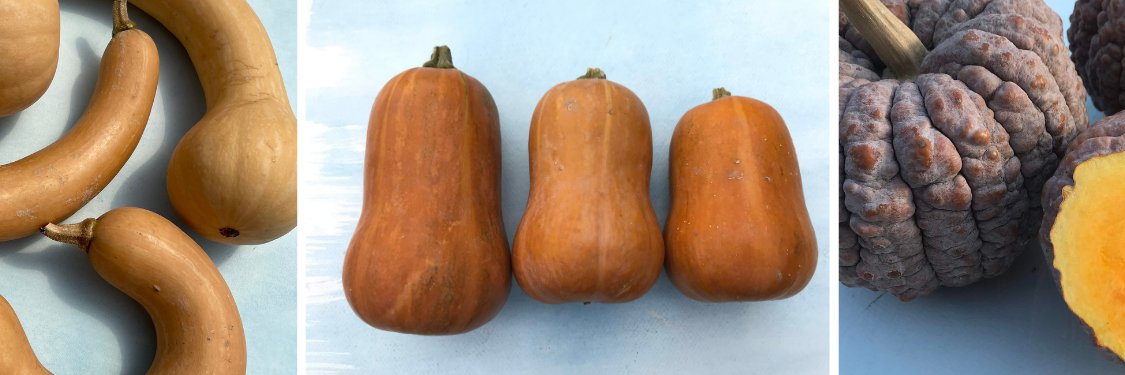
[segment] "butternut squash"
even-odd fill
[[[346,254],[343,272],[344,293],[357,316],[376,328],[398,332],[431,335],[455,334],[470,331],[491,320],[500,310],[509,293],[511,276],[508,246],[500,209],[500,132],[497,108],[487,89],[475,79],[453,67],[449,49],[441,45],[424,67],[407,70],[388,81],[373,104],[368,131],[362,213]]]
[[[22,159],[0,167],[0,227],[0,242],[32,235],[45,224],[67,218],[95,197],[116,175],[135,149],[146,126],[153,103],[159,72],[159,57],[154,43],[146,33],[133,27],[125,13],[125,0],[118,0],[114,23],[114,35],[104,53],[94,93],[84,114],[64,137],[47,147]]]
[[[156,331],[157,349],[149,374],[245,374],[246,348],[242,323],[234,300],[222,276],[206,254],[189,236],[172,223],[159,215],[141,208],[117,208],[96,219],[86,219],[79,223],[62,225],[49,224],[43,230],[44,235],[54,240],[74,245],[86,252],[95,271],[109,283],[141,304],[151,317]]]
[[[55,74],[58,62],[60,38],[60,18],[58,0],[7,0],[0,2],[0,117],[10,115],[27,108],[41,97],[49,87]]]
[[[816,239],[804,200],[797,156],[787,128],[781,116],[767,104],[751,98],[735,96],[721,88],[714,91],[714,101],[693,108],[684,115],[676,126],[670,145],[670,163],[671,208],[666,224],[667,272],[674,285],[690,298],[711,302],[783,299],[796,294],[806,286],[814,272],[818,255]]]
[[[0,296],[0,373],[15,375],[50,374],[43,366],[35,354],[31,346],[15,311],[6,299]]]
[[[608,303],[626,302],[638,298],[651,288],[659,276],[664,256],[664,246],[658,221],[649,196],[649,186],[652,163],[652,138],[647,111],[640,99],[626,87],[608,80],[600,69],[591,68],[584,77],[554,86],[541,99],[533,114],[528,144],[529,150],[531,186],[526,210],[516,233],[513,249],[513,268],[517,282],[532,297],[545,303],[586,302],[594,301]]]
[[[296,121],[288,100],[273,48],[263,25],[245,0],[132,0],[134,4],[155,18],[183,44],[197,71],[207,103],[207,112],[174,149],[167,172],[167,190],[173,207],[189,228],[211,240],[231,244],[259,244],[271,241],[291,231],[297,224],[296,175],[297,139]]]

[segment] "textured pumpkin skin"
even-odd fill
[[[664,256],[664,249],[658,221],[649,198],[649,186],[652,161],[652,138],[647,111],[639,98],[624,86],[605,79],[579,79],[554,86],[541,99],[532,117],[529,145],[531,187],[527,207],[516,234],[512,252],[514,273],[519,284],[531,297],[546,303],[582,302],[596,301],[606,303],[627,302],[640,297],[652,287],[659,275]]]
[[[17,375],[50,374],[42,365],[36,356],[28,340],[16,313],[7,300],[0,296],[0,354],[0,372],[7,374]]]
[[[7,116],[27,108],[43,95],[52,81],[57,68],[60,39],[60,12],[57,0],[7,0],[0,3],[0,65],[0,117]]]
[[[470,331],[493,319],[507,299],[511,277],[509,253],[500,210],[500,173],[501,169],[499,119],[495,103],[485,87],[475,79],[455,69],[415,68],[400,74],[387,83],[375,101],[369,122],[364,181],[364,202],[361,216],[345,257],[343,283],[346,298],[360,319],[377,328],[398,332],[431,335],[455,334]]]
[[[273,48],[265,29],[245,0],[133,0],[129,1],[155,18],[183,44],[194,65],[206,98],[207,113],[181,140],[173,152],[168,168],[167,183],[169,198],[176,212],[192,230],[213,241],[230,244],[262,244],[290,232],[297,224],[297,139],[296,120],[288,100]]]
[[[807,285],[814,272],[818,255],[815,234],[805,204],[798,161],[788,130],[781,116],[768,104],[747,97],[727,96],[696,107],[686,113],[678,123],[671,141],[670,164],[671,207],[665,230],[667,249],[667,272],[674,285],[690,298],[712,302],[772,300],[793,296]]]
[[[941,288],[965,286],[1006,272],[1040,224],[1040,192],[1072,139],[1087,126],[1084,90],[1063,45],[1061,21],[1041,0],[946,1],[942,0],[882,0],[930,50],[920,65],[920,74],[909,82],[882,78],[883,65],[862,36],[843,18],[840,30],[840,140],[841,154],[840,281],[846,285],[887,291],[906,301]]]
[[[1120,112],[1125,106],[1125,86],[1122,73],[1122,47],[1125,43],[1125,35],[1120,31],[1125,25],[1125,2],[1118,0],[1077,0],[1070,18],[1070,25],[1067,34],[1071,56],[1096,108],[1108,114]]]

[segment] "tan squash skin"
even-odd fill
[[[441,65],[410,69],[391,79],[375,99],[368,131],[364,184],[365,190],[362,214],[344,260],[343,279],[344,293],[357,316],[376,328],[398,332],[429,335],[455,334],[470,331],[493,319],[506,301],[511,279],[509,253],[500,210],[500,175],[501,167],[499,119],[495,103],[485,87],[475,79],[452,67],[447,48],[441,48]]]
[[[546,303],[589,302],[617,303],[630,301],[640,297],[651,288],[659,276],[664,256],[664,247],[658,221],[650,200],[649,186],[652,163],[652,139],[647,110],[637,96],[624,86],[605,79],[600,70],[592,69],[585,77],[554,86],[540,101],[532,117],[529,144],[531,186],[527,207],[516,234],[513,249],[513,268],[517,282],[531,297]]]
[[[732,96],[716,88],[716,100],[696,107],[686,113],[677,125],[671,142],[670,161],[671,209],[666,223],[667,271],[674,285],[690,298],[708,302],[770,300],[788,298],[803,289],[812,278],[818,256],[815,236],[804,200],[797,156],[784,121],[768,104],[747,97]]]
[[[20,322],[14,310],[7,300],[0,296],[0,373],[14,375],[51,374],[42,365],[34,353]]]
[[[192,230],[213,241],[231,244],[261,244],[285,235],[296,226],[297,194],[297,136],[296,121],[288,100],[273,48],[264,27],[245,0],[134,0],[130,2],[155,18],[183,43],[195,67],[206,98],[207,113],[183,138],[172,153],[167,176],[168,195],[176,212]]]
[[[244,374],[246,366],[246,348],[242,324],[235,302],[224,279],[208,256],[189,236],[168,220],[155,213],[140,208],[119,208],[108,212],[97,219],[88,219],[76,224],[46,226],[45,235],[57,241],[73,244],[86,251],[96,272],[112,285],[140,303],[152,318],[157,337],[157,353],[148,374]]]
[[[0,0],[0,117],[13,114],[29,107],[45,93],[53,79],[58,63],[60,36],[60,12],[57,0]]]
[[[64,137],[47,147],[22,159],[0,167],[0,242],[33,235],[43,225],[67,218],[91,200],[111,181],[134,151],[148,121],[156,90],[159,68],[159,58],[154,43],[143,31],[132,29],[116,33],[105,50],[93,95],[84,114]]]

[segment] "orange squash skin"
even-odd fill
[[[802,290],[809,282],[815,270],[818,254],[815,236],[804,200],[797,157],[786,125],[778,113],[766,103],[746,97],[726,96],[694,108],[682,117],[673,134],[670,150],[671,209],[666,223],[667,271],[674,285],[690,298],[709,302],[770,300],[787,298]]]
[[[499,118],[495,103],[486,88],[475,79],[455,69],[429,68],[413,68],[393,78],[378,95],[371,113],[367,142],[363,210],[345,258],[343,277],[344,293],[356,314],[375,328],[399,332],[429,335],[455,334],[470,331],[491,320],[500,310],[509,293],[511,275],[508,245],[500,208],[500,174],[501,168]]]
[[[513,249],[513,267],[517,283],[532,297],[545,303],[588,302],[618,303],[637,299],[651,288],[659,276],[664,256],[664,246],[658,221],[649,197],[649,186],[652,161],[652,138],[647,111],[639,98],[624,86],[604,79],[579,79],[557,85],[544,95],[533,114],[529,139],[531,187],[527,207],[516,234]]]

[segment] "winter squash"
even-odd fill
[[[126,17],[116,17],[115,33],[104,53],[93,95],[83,115],[65,136],[49,146],[20,160],[0,166],[0,226],[0,242],[34,235],[43,225],[69,217],[91,200],[111,181],[134,151],[146,126],[155,96],[159,70],[159,57],[154,43],[146,33],[133,27]],[[125,0],[120,0],[117,5],[124,7]]]
[[[1117,0],[1077,0],[1070,18],[1070,26],[1067,32],[1072,59],[1096,108],[1108,114],[1113,114],[1125,109],[1125,88],[1122,84],[1124,77],[1121,70],[1122,46],[1125,42],[1125,36],[1120,31],[1125,25],[1125,2]]]
[[[1067,305],[1086,325],[1095,337],[1096,343],[1121,359],[1125,359],[1125,271],[1125,236],[1120,229],[1125,223],[1125,219],[1114,209],[1125,205],[1125,195],[1120,187],[1125,185],[1125,115],[1118,114],[1103,119],[1079,135],[1071,145],[1055,174],[1046,184],[1043,195],[1044,217],[1040,235],[1042,245]]]
[[[102,278],[141,304],[152,319],[156,333],[157,345],[156,356],[148,372],[154,374],[244,374],[246,366],[246,345],[240,316],[233,297],[222,276],[209,257],[189,236],[168,220],[155,213],[140,208],[117,208],[95,219],[87,219],[78,223],[61,225],[50,224],[43,229],[44,235],[54,240],[76,246],[87,254],[94,269]]]
[[[0,296],[0,352],[4,353],[0,358],[0,372],[7,374],[27,375],[38,374],[51,374],[43,366],[35,354],[31,346],[15,311],[6,299]]]
[[[499,311],[509,294],[511,277],[508,245],[500,210],[500,129],[497,108],[487,89],[476,79],[454,68],[448,47],[436,47],[431,60],[422,67],[408,70],[392,78],[375,99],[369,122],[364,180],[363,210],[345,257],[343,280],[345,296],[357,315],[370,325],[381,329],[412,334],[443,335],[467,332],[489,322]]]
[[[808,284],[815,269],[818,255],[815,234],[805,205],[797,156],[787,128],[781,117],[769,104],[750,98],[731,95],[720,87],[714,91],[714,100],[691,109],[680,120],[672,137],[669,160],[670,168],[671,208],[666,225],[667,271],[674,285],[686,295],[694,299],[714,302],[782,299],[796,294]]]
[[[887,291],[906,301],[945,286],[964,286],[1005,272],[1039,227],[1041,188],[1076,135],[1086,127],[1085,92],[1062,43],[1061,20],[1040,0],[998,0],[979,2],[845,0],[840,3],[846,14],[840,29],[840,149],[841,155],[840,278],[843,284]],[[884,61],[900,65],[916,62],[918,75],[896,73],[912,68],[888,66],[898,79],[883,79]]]
[[[188,227],[212,241],[230,244],[259,244],[271,241],[291,231],[297,224],[297,151],[296,120],[287,96],[272,45],[262,24],[245,0],[132,0],[131,2],[159,21],[183,44],[196,69],[207,102],[207,113],[184,136],[173,151],[167,173],[167,189],[172,206]]]
[[[27,108],[41,97],[49,87],[54,77],[58,62],[60,39],[60,18],[58,0],[8,0],[0,3],[0,44],[0,104],[0,117],[7,116]]]
[[[618,303],[637,299],[651,288],[659,276],[664,256],[664,246],[658,221],[649,196],[649,183],[652,164],[652,139],[647,110],[637,96],[627,88],[608,79],[600,69],[592,68],[583,77],[554,86],[542,97],[533,114],[528,144],[531,185],[526,209],[516,233],[512,253],[513,269],[517,282],[529,296],[546,303],[583,302]]]

